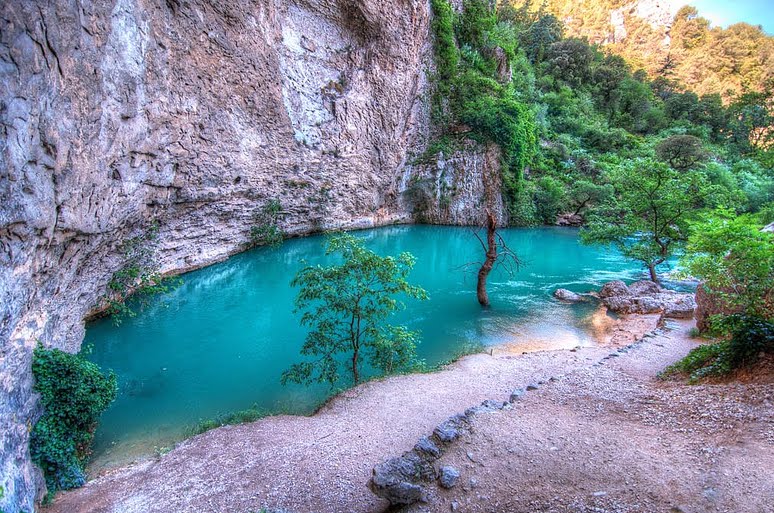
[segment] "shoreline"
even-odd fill
[[[432,374],[443,371],[460,360],[475,354],[487,354],[491,356],[501,356],[572,350],[587,348],[617,348],[640,338],[658,324],[658,314],[612,317],[605,307],[600,303],[594,311],[578,328],[587,332],[591,344],[579,345],[572,339],[565,343],[554,339],[548,340],[522,333],[515,334],[513,340],[489,346],[476,347],[473,352],[463,351],[449,360],[432,366],[428,369],[406,372],[398,375]],[[117,443],[91,460],[87,467],[90,482],[114,471],[157,460],[162,455],[167,454],[186,441],[203,433],[192,433],[201,422],[213,421],[251,409],[248,405],[245,409],[226,412],[213,417],[202,419],[195,423],[188,423],[165,430],[166,434],[155,436],[149,432]],[[227,423],[204,432],[227,426],[248,424],[268,418],[286,415],[303,418],[314,417],[330,403],[353,388],[349,388],[329,397],[321,402],[308,413],[267,413],[254,420],[240,423]],[[390,375],[371,378],[367,383],[384,381],[396,375]],[[113,456],[114,447],[119,449]]]
[[[393,376],[367,382],[339,394],[327,402],[312,416],[276,415],[245,424],[221,427],[184,440],[168,453],[105,471],[79,489],[59,494],[47,511],[87,512],[106,511],[119,506],[124,511],[187,511],[213,488],[228,487],[228,472],[246,472],[265,490],[264,503],[255,506],[299,508],[297,490],[271,491],[269,484],[282,481],[294,488],[305,488],[304,497],[319,486],[299,475],[297,465],[325,468],[331,458],[337,461],[337,473],[349,477],[323,502],[333,504],[343,497],[352,496],[342,504],[368,504],[368,511],[376,511],[386,503],[354,483],[359,480],[364,486],[374,465],[400,450],[410,448],[417,439],[448,416],[493,397],[508,398],[512,390],[530,383],[543,381],[605,357],[611,350],[627,344],[533,352],[524,354],[475,353],[466,356],[436,372]],[[657,328],[660,315],[627,316],[614,322],[621,334],[634,335],[627,327],[636,322],[641,336]],[[183,484],[166,482],[172,475],[185,475],[195,480],[194,490],[182,498],[176,489]],[[212,475],[208,467],[210,463],[224,468]],[[251,499],[238,494],[233,499],[240,503]],[[310,447],[319,447],[311,457],[307,454]]]

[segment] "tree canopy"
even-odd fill
[[[382,257],[364,247],[361,240],[349,234],[336,234],[328,240],[326,254],[339,254],[341,264],[328,266],[307,266],[298,272],[291,284],[300,289],[296,301],[296,311],[302,313],[301,324],[310,329],[300,353],[314,359],[292,365],[282,376],[282,381],[301,383],[323,382],[333,386],[342,380],[343,370],[355,385],[361,381],[361,369],[364,358],[374,368],[384,373],[391,373],[411,366],[414,361],[417,334],[403,327],[386,324],[390,315],[403,305],[397,297],[402,296],[423,300],[428,297],[423,288],[408,283],[408,276],[416,260],[410,253],[402,253],[397,258],[390,256]]]

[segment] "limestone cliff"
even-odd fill
[[[428,171],[406,164],[425,147],[428,132],[426,68],[432,67],[428,1],[420,0],[82,0],[8,0],[0,6],[0,336],[0,465],[2,472],[0,508],[7,513],[32,509],[41,482],[27,455],[28,434],[37,414],[30,369],[31,350],[38,342],[72,351],[79,349],[85,315],[97,306],[113,273],[123,265],[122,242],[143,233],[152,223],[159,226],[157,261],[163,272],[179,272],[217,261],[243,248],[255,213],[270,199],[279,199],[284,209],[283,229],[296,235],[320,228],[354,228],[411,220],[410,205],[401,197],[413,174]],[[492,167],[485,152],[473,152],[442,164],[449,181],[464,163],[468,191],[483,190],[482,177],[470,176],[470,169]],[[470,217],[458,216],[446,220],[471,223]]]

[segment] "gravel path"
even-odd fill
[[[461,471],[460,484],[451,490],[431,489],[429,504],[405,509],[411,513],[424,512],[658,513],[774,513],[774,387],[770,384],[739,384],[690,386],[677,382],[660,382],[654,376],[695,344],[688,337],[689,323],[668,322],[666,327],[629,350],[594,365],[577,368],[513,404],[512,408],[477,417],[473,432],[440,459],[437,465],[450,465]]]
[[[482,511],[505,512],[594,512],[721,511],[772,513],[761,508],[772,495],[772,389],[770,385],[694,387],[654,382],[654,374],[696,345],[686,336],[689,324],[674,324],[675,330],[650,337],[619,357],[609,357],[610,347],[517,354],[502,350],[467,357],[437,373],[400,376],[364,384],[337,397],[312,417],[277,416],[246,425],[224,427],[187,440],[164,457],[107,473],[78,490],[59,495],[47,513],[121,512],[251,512],[266,507],[302,512],[382,512],[388,504],[371,493],[366,484],[375,465],[412,447],[417,440],[446,418],[486,399],[507,400],[512,389],[562,376],[528,395],[511,410],[484,416],[469,439],[442,458],[462,470],[464,483],[449,491],[431,490],[432,500],[415,511]],[[641,333],[655,328],[655,317],[630,318],[624,330],[614,327],[611,345],[630,342],[632,329]],[[730,497],[743,494],[747,502],[739,507]]]

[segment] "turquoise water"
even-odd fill
[[[299,350],[305,335],[292,308],[296,291],[288,285],[295,273],[305,264],[327,264],[334,258],[323,255],[324,236],[288,240],[280,247],[254,249],[216,265],[186,274],[182,284],[171,293],[153,299],[133,318],[126,319],[118,328],[107,318],[88,324],[85,344],[92,347],[89,359],[118,374],[119,398],[102,417],[95,439],[95,466],[111,465],[172,444],[189,425],[224,413],[253,406],[270,411],[311,412],[328,394],[327,387],[280,386],[280,372],[300,359]],[[555,348],[594,344],[594,339],[585,325],[594,307],[587,305],[566,305],[552,299],[552,292],[560,287],[583,293],[611,279],[635,279],[642,271],[610,249],[580,245],[576,230],[563,228],[508,229],[501,232],[526,265],[514,276],[495,270],[488,281],[492,308],[482,311],[475,298],[475,271],[466,273],[459,267],[482,258],[481,246],[468,228],[427,226],[397,226],[358,232],[368,247],[383,255],[409,251],[418,258],[410,279],[427,290],[431,299],[423,302],[410,300],[393,321],[422,332],[418,355],[430,365],[448,359],[464,347],[474,345],[524,344],[524,348]]]

